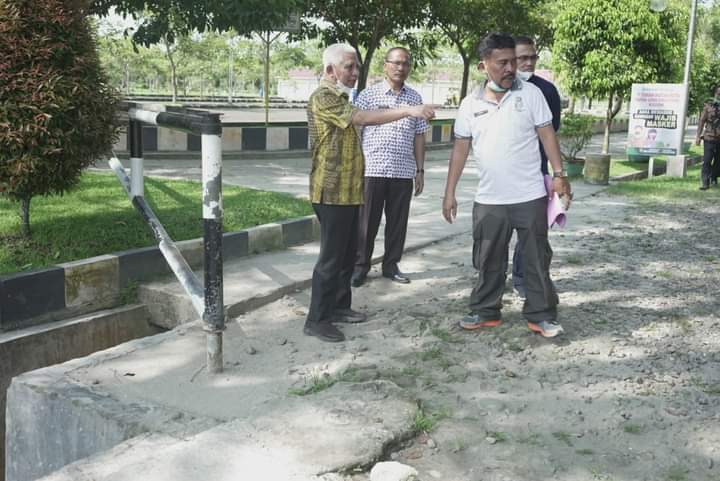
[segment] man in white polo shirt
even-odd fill
[[[477,49],[481,60],[479,67],[486,75],[487,79],[483,86],[462,101],[454,127],[455,140],[451,156],[443,206],[443,215],[448,222],[453,222],[457,212],[456,187],[465,165],[471,146],[478,167],[479,181],[473,209],[473,263],[479,275],[470,297],[470,314],[459,322],[464,330],[498,326],[501,322],[502,297],[505,285],[508,246],[514,229],[523,247],[522,255],[527,296],[522,310],[530,329],[546,337],[554,337],[564,331],[557,321],[557,295],[549,275],[549,268],[552,254],[547,235],[548,230],[546,213],[548,198],[540,166],[539,137],[553,169],[552,191],[570,197],[570,186],[562,166],[558,143],[552,125],[552,115],[540,89],[515,77],[516,67],[515,41],[510,35],[494,33],[485,37]]]

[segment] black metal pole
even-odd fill
[[[222,333],[225,328],[223,285],[222,237],[223,227],[222,180],[222,156],[221,125],[218,115],[208,115],[201,139],[202,143],[203,212],[204,233],[205,295],[205,310],[203,318],[207,335],[207,366],[209,374],[222,372],[223,368]]]

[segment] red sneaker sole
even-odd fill
[[[466,330],[474,330],[479,329],[485,327],[495,327],[499,326],[502,322],[502,320],[490,320],[469,326],[465,326],[461,325],[462,328]]]

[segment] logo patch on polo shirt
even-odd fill
[[[481,110],[483,111],[476,112],[472,115],[475,117],[479,117],[488,113],[488,110]]]
[[[515,111],[520,112],[524,111],[524,106],[522,97],[518,96],[516,98],[515,96],[514,109]]]

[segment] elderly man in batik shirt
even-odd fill
[[[335,44],[327,48],[323,54],[324,76],[318,88],[310,97],[307,109],[312,166],[310,177],[310,200],[320,223],[321,236],[319,257],[313,272],[310,308],[304,328],[304,333],[324,341],[337,342],[344,340],[344,334],[331,323],[336,322],[356,323],[366,321],[365,314],[352,310],[350,285],[357,248],[358,211],[363,202],[363,184],[364,162],[356,126],[381,124],[412,116],[428,119],[434,116],[433,108],[424,105],[408,106],[398,109],[375,111],[358,111],[349,102],[349,96],[359,74],[359,63],[355,50],[347,44]]]

